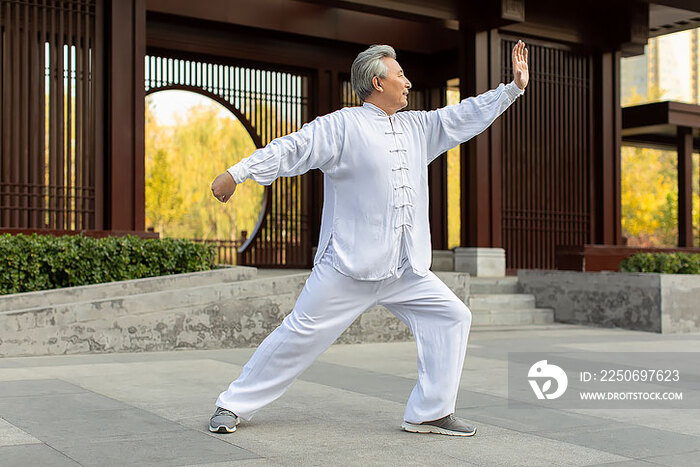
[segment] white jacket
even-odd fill
[[[524,92],[512,82],[455,104],[431,111],[402,111],[390,116],[373,104],[365,102],[361,107],[345,108],[317,118],[306,124],[298,131],[276,139],[228,169],[237,184],[250,178],[263,185],[270,185],[277,177],[299,175],[318,167],[324,174],[324,201],[319,242],[314,264],[319,261],[328,245],[332,245],[334,266],[339,272],[359,280],[381,280],[396,273],[403,234],[411,267],[417,275],[426,276],[431,262],[431,244],[428,214],[428,191],[427,166],[439,155],[481,133]]]

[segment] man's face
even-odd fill
[[[382,90],[382,99],[386,105],[391,107],[392,110],[397,111],[408,105],[408,93],[412,83],[406,78],[402,69],[396,60],[392,58],[386,57],[382,59],[388,70],[386,78],[377,78]]]

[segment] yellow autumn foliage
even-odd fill
[[[449,150],[447,154],[447,187],[448,209],[447,222],[448,220],[448,249],[452,249],[459,246],[461,241],[461,211],[460,207],[461,199],[461,193],[460,180],[461,174],[460,147],[458,146]],[[447,105],[457,104],[460,100],[459,88],[455,87],[453,88],[448,88],[446,97]]]
[[[221,116],[219,104],[213,102],[192,107],[182,116],[176,116],[174,125],[160,125],[154,117],[152,103],[147,97],[146,108],[146,194],[146,226],[152,227],[164,237],[212,239],[238,239],[243,229],[250,235],[258,220],[265,188],[250,179],[239,185],[233,198],[226,204],[221,204],[211,195],[210,184],[216,176],[255,150],[255,145],[240,121]]]

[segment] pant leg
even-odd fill
[[[418,380],[409,398],[405,412],[404,419],[412,424],[439,419],[454,412],[466,350],[471,321],[471,313],[467,305],[454,294],[434,273],[430,272],[424,278],[415,274],[409,269],[396,281],[388,285],[379,292],[379,304],[383,305],[391,312],[409,326],[416,340],[418,367]]]
[[[261,343],[236,380],[231,383],[228,389],[219,395],[215,405],[231,410],[245,420],[250,420],[256,411],[281,396],[296,378],[320,356],[360,314],[376,303],[377,282],[358,281],[336,271],[328,260],[322,259],[313,269],[292,311],[274,331]]]

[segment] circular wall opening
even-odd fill
[[[264,188],[250,179],[239,185],[229,203],[222,204],[212,196],[210,186],[216,176],[254,151],[257,147],[245,127],[232,112],[211,98],[194,92],[178,90],[163,90],[146,95],[145,178],[146,228],[152,228],[163,237],[171,237],[210,240],[240,241],[244,230],[249,235],[253,232],[263,206]]]

